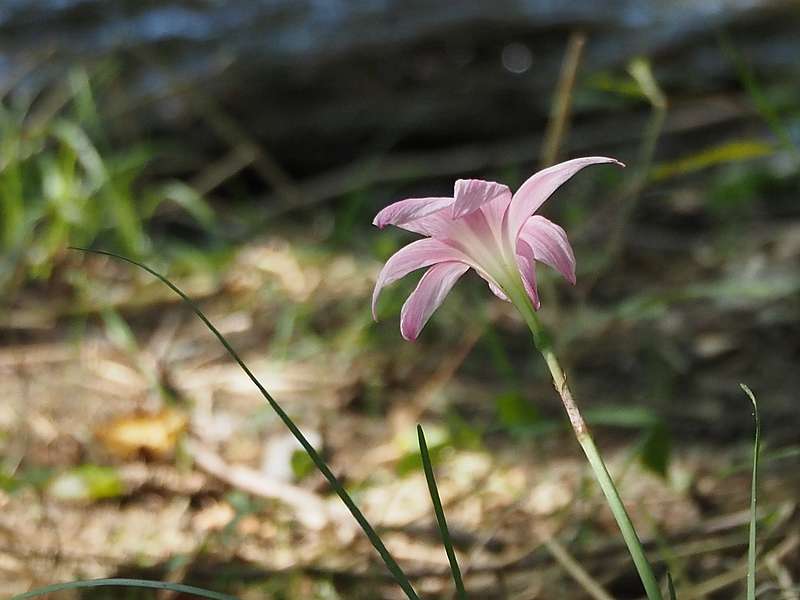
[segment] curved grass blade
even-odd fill
[[[146,588],[160,590],[167,590],[175,592],[213,600],[237,600],[236,597],[188,585],[158,581],[118,578],[109,578],[77,581],[55,584],[40,588],[15,596],[10,600],[20,600],[42,596],[58,592],[63,590],[102,587],[111,587]]]
[[[396,581],[410,600],[420,600],[409,580],[368,521],[326,463],[288,415],[264,387],[221,333],[210,321],[198,306],[182,291],[167,278],[149,267],[130,258],[106,251],[72,247],[70,249],[113,257],[134,265],[148,272],[170,288],[174,292],[187,304],[219,341],[249,378],[292,434],[302,446],[316,466],[348,509],[366,535]]]
[[[467,600],[467,595],[463,583],[462,577],[449,532],[434,475],[429,453],[422,427],[418,424],[417,429],[422,461],[425,474],[443,544],[449,561],[454,582],[459,600]]]
[[[669,596],[670,600],[677,600],[677,596],[676,591],[672,577],[670,572],[667,570],[667,580]]]
[[[751,488],[750,519],[748,551],[747,568],[747,600],[755,600],[756,596],[755,587],[756,563],[757,493],[757,478],[760,438],[760,420],[756,398],[748,386],[740,382],[740,387],[751,400],[753,407],[753,414],[755,426]]]

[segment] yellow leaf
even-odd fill
[[[187,418],[183,414],[171,409],[163,409],[157,413],[128,415],[114,420],[95,429],[95,435],[110,453],[122,459],[130,459],[139,456],[156,459],[163,459],[172,454],[180,436],[186,430]]]

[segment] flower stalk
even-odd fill
[[[522,315],[533,336],[535,345],[543,357],[550,371],[555,388],[561,399],[578,442],[583,450],[618,525],[643,585],[649,600],[663,600],[659,583],[645,554],[642,545],[611,476],[596,446],[588,428],[573,397],[563,370],[553,350],[552,345],[527,295],[521,287],[508,296]]]

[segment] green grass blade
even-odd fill
[[[198,306],[182,291],[167,278],[149,267],[130,258],[106,251],[72,247],[71,249],[113,257],[134,265],[148,272],[166,285],[186,303],[214,335],[241,368],[306,452],[348,509],[364,532],[397,582],[410,600],[420,600],[408,578],[385,546],[376,532],[358,508],[355,503],[323,459],[288,415],[264,387],[221,333],[210,321]]]
[[[214,600],[238,600],[232,596],[187,585],[167,582],[118,578],[99,579],[76,581],[50,585],[14,596],[11,600],[20,600],[42,596],[58,592],[63,590],[102,587],[109,587],[146,588],[160,590],[166,590]]]
[[[753,414],[755,426],[751,488],[750,519],[747,567],[747,600],[755,600],[756,596],[755,589],[756,563],[757,495],[757,478],[760,438],[760,420],[756,398],[753,393],[747,385],[740,383],[740,387],[751,400],[753,407]]]
[[[667,575],[668,591],[670,600],[677,600],[677,595],[673,580],[670,572],[667,570]]]
[[[462,577],[448,529],[447,523],[435,480],[429,452],[422,427],[418,424],[417,429],[423,466],[427,482],[443,544],[449,561],[453,578],[457,593],[457,597],[461,600],[467,600],[467,595],[463,583]]]

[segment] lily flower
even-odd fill
[[[624,164],[612,158],[586,157],[566,161],[538,172],[525,181],[515,194],[504,184],[476,179],[458,179],[455,184],[453,197],[410,198],[389,205],[376,215],[373,224],[380,228],[391,225],[426,236],[407,245],[390,257],[378,275],[372,298],[372,312],[375,319],[377,302],[382,289],[415,270],[429,267],[404,304],[401,313],[401,335],[408,340],[414,340],[457,281],[471,267],[488,283],[491,291],[503,300],[518,300],[523,289],[533,307],[538,310],[540,303],[536,285],[535,262],[545,263],[556,270],[571,283],[575,284],[575,257],[565,232],[560,226],[535,213],[557,188],[586,166],[601,163]]]

